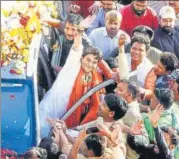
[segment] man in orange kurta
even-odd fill
[[[81,68],[74,83],[67,108],[67,112],[87,91],[102,82],[102,80],[101,76],[97,70],[97,66],[99,66],[107,77],[110,78],[112,77],[108,70],[106,69],[105,65],[101,59],[100,61],[101,55],[99,51],[99,50],[91,46],[85,48],[83,53],[82,55],[81,64]],[[68,128],[71,128],[81,124],[83,124],[96,119],[97,117],[98,108],[99,104],[99,95],[101,90],[99,91],[98,91],[92,95],[81,104],[65,121]]]

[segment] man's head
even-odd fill
[[[118,60],[116,58],[110,57],[106,60],[106,61],[108,65],[112,70],[112,71],[117,72],[118,70],[118,65],[119,67],[118,62]]]
[[[84,71],[84,72],[88,73],[96,69],[99,61],[102,57],[102,55],[99,49],[95,47],[91,46],[88,46],[84,47],[84,48],[81,60],[81,66]]]
[[[166,88],[156,88],[154,92],[152,99],[151,97],[150,106],[153,111],[159,103],[160,104],[164,106],[162,107],[166,110],[168,109],[172,106],[173,100],[173,93],[170,89]]]
[[[128,107],[128,106],[125,100],[121,97],[114,94],[108,94],[104,96],[101,96],[101,101],[98,114],[100,114],[98,115],[104,118],[104,120],[109,121],[115,121],[120,119],[126,114]]]
[[[118,82],[117,88],[115,90],[115,94],[118,96],[120,96],[124,98],[127,102],[127,103],[131,103],[132,101],[136,100],[137,96],[139,92],[139,91],[135,83],[128,82],[127,80],[125,81],[126,80],[121,80],[119,84]]]
[[[169,6],[165,6],[161,8],[159,14],[159,23],[162,30],[163,31],[167,34],[171,34],[173,29],[175,25],[175,21],[176,17],[175,12],[173,8]]]
[[[145,12],[147,8],[147,1],[141,0],[137,0],[133,1],[133,9],[136,15],[139,16],[143,15]]]
[[[26,153],[25,151],[24,158],[25,159],[47,159],[47,154],[46,150],[38,147],[34,147],[30,148]]]
[[[79,26],[81,22],[83,19],[79,14],[70,14],[67,18],[65,22],[65,26],[64,30],[65,36],[67,40],[74,40],[75,37],[80,30],[79,31]]]
[[[169,74],[173,71],[178,67],[178,60],[175,54],[168,52],[164,52],[161,56],[159,61],[158,62],[155,66],[154,70],[156,74],[156,75],[160,76]]]
[[[109,0],[105,1],[107,0],[102,0],[101,2],[101,6],[105,11],[106,12],[113,10],[114,10],[118,9],[116,7],[116,0]]]
[[[148,51],[150,47],[150,39],[148,37],[144,36],[141,36],[137,35],[139,36],[135,36],[132,38],[131,45],[131,59],[134,61],[138,61],[138,62],[142,61],[144,57],[146,57]]]
[[[174,8],[176,15],[179,13],[179,1],[175,0],[177,1],[168,1],[169,7],[170,5],[173,9]]]
[[[55,142],[53,138],[48,138],[44,137],[46,138],[42,138],[40,144],[39,142],[39,147],[45,149],[47,152],[47,158],[50,159],[58,159],[60,155],[58,144]]]
[[[107,32],[110,37],[115,37],[113,36],[117,35],[119,29],[121,24],[122,18],[121,12],[120,14],[118,11],[114,10],[111,11],[106,14],[105,20],[105,24]]]
[[[137,27],[133,29],[132,36],[143,35],[144,36],[146,36],[151,40],[149,41],[153,40],[154,35],[154,31],[149,27],[144,25],[141,25],[137,26]]]
[[[100,135],[96,134],[92,134],[90,135],[85,139],[83,144],[82,144],[81,148],[80,148],[83,153],[86,157],[101,157],[103,155],[104,149],[104,140]]]

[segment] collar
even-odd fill
[[[105,37],[109,37],[108,33],[107,34],[106,26],[104,29],[103,36]],[[109,38],[113,39],[116,37],[117,37],[117,36],[119,32],[118,30],[118,33],[112,38],[111,37]]]
[[[146,9],[144,13],[145,14],[140,15],[142,16],[137,16],[134,11],[133,8],[133,2],[130,6],[130,10],[132,11],[135,16],[135,17],[140,18],[145,17],[147,13],[147,7]]]

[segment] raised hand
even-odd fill
[[[69,12],[71,13],[75,13],[75,14],[80,12],[81,8],[80,6],[73,4],[72,3],[69,7]]]
[[[73,45],[74,49],[79,49],[80,47],[81,45],[82,47],[82,35],[78,32],[74,39],[74,44]]]
[[[88,10],[92,15],[97,13],[97,12],[101,5],[101,2],[99,1],[95,1],[88,9]]]
[[[118,40],[118,46],[119,48],[124,47],[124,45],[126,42],[127,38],[125,34],[121,34]]]
[[[160,104],[158,104],[156,108],[154,110],[149,116],[149,118],[153,126],[153,127],[157,127],[158,120],[160,119],[162,112],[163,114],[164,109],[162,105]]]
[[[132,125],[130,132],[132,135],[141,135],[142,133],[143,125],[143,121],[141,120]]]

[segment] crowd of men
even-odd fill
[[[117,1],[113,0],[105,1],[72,1],[59,1],[56,5],[62,8],[59,15],[59,19],[46,19],[43,21],[51,27],[50,38],[47,39],[48,57],[56,79],[41,101],[39,107],[41,134],[42,139],[38,147],[32,148],[25,153],[24,159],[57,159],[61,158],[74,159],[96,158],[107,159],[179,159],[179,48],[179,1],[151,1],[137,0],[133,1],[127,5],[123,5]],[[92,93],[83,100],[76,109],[63,120],[60,119],[73,108],[74,104],[80,100],[88,91],[108,79],[113,79],[114,82],[108,86]]]

